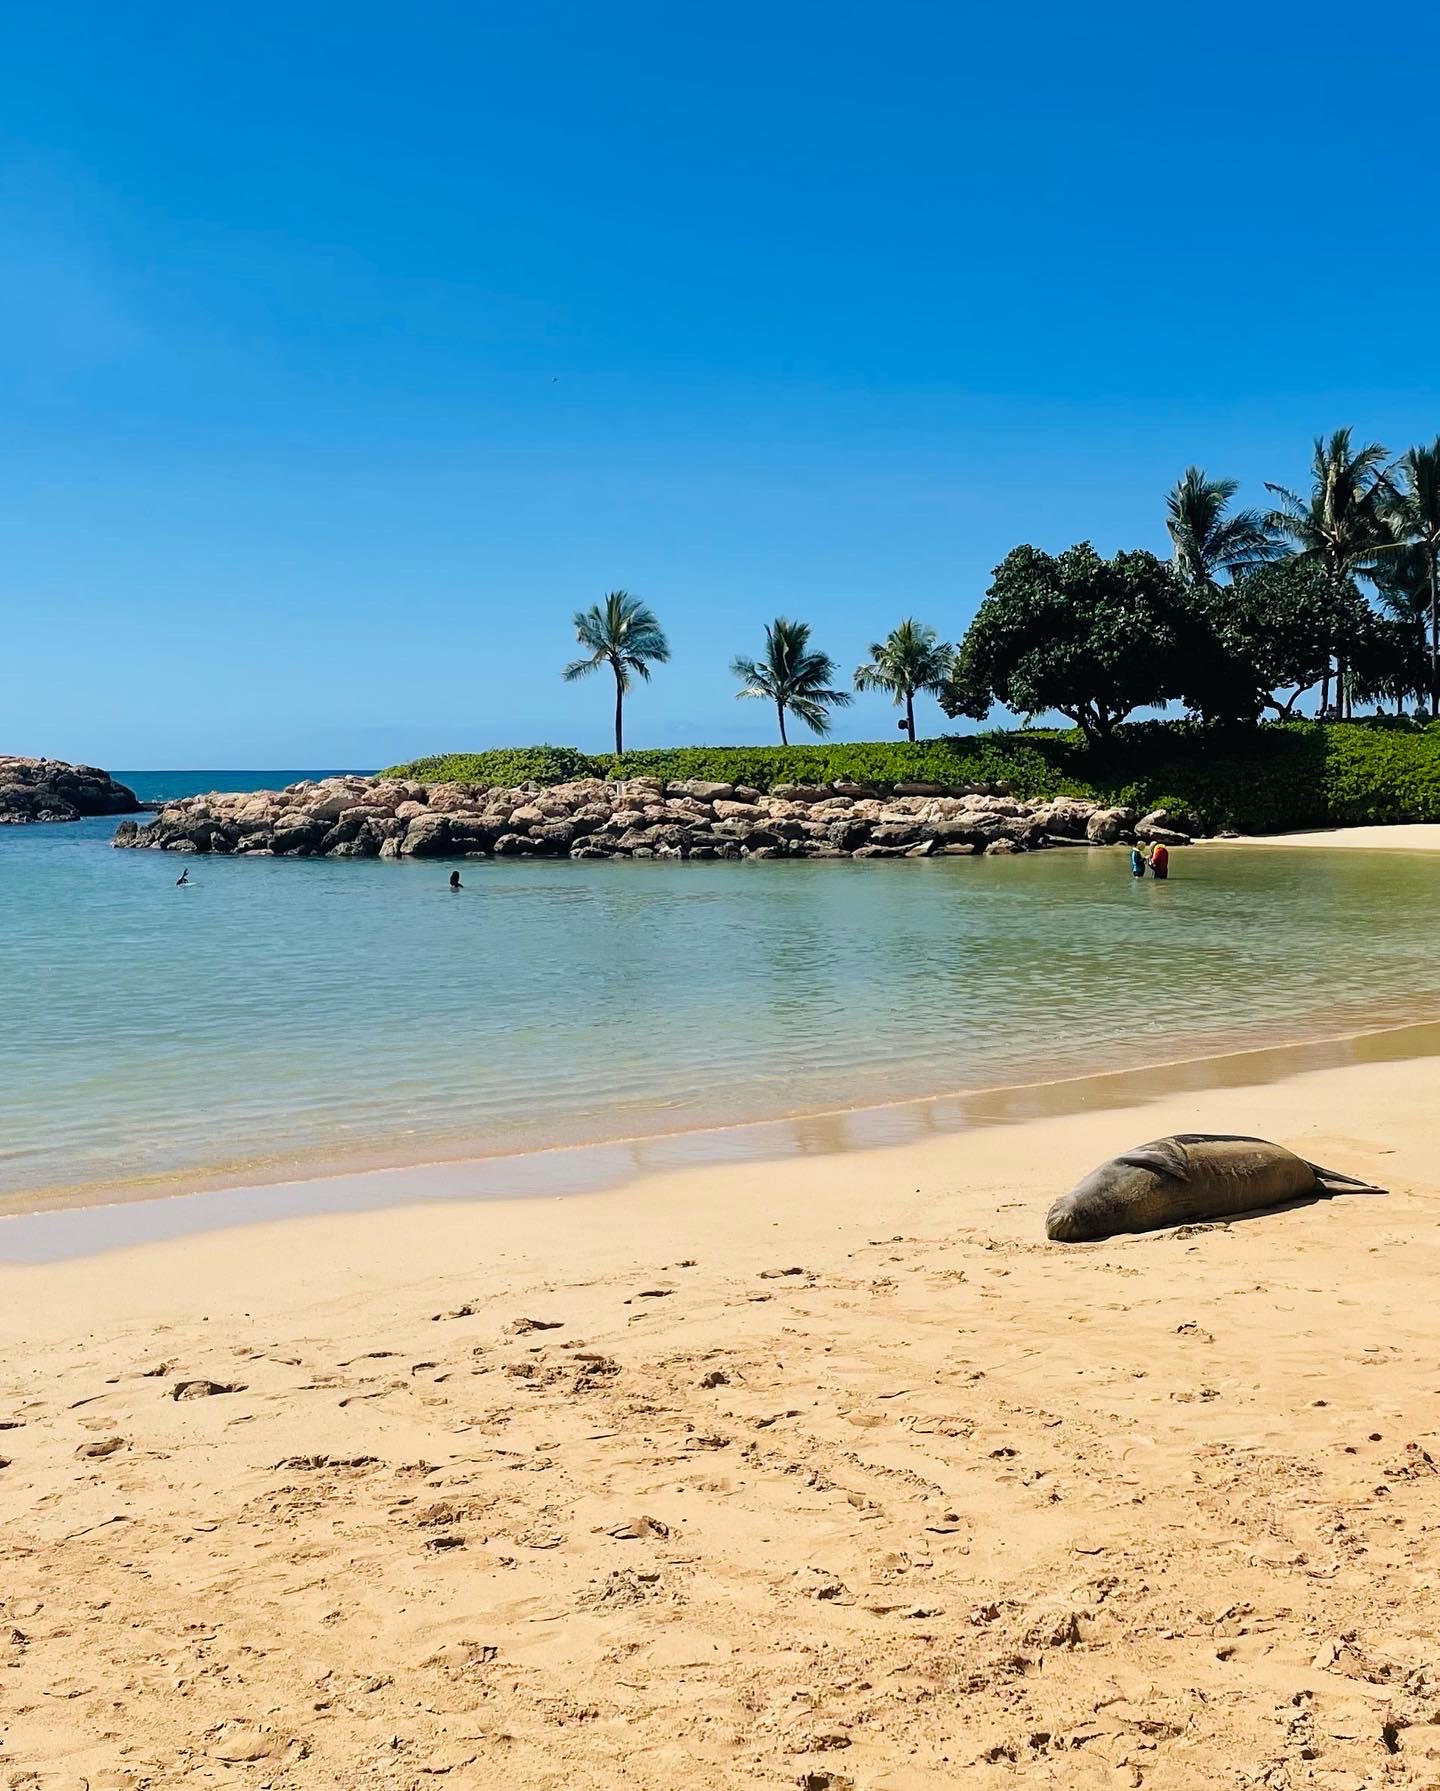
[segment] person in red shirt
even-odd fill
[[[1153,847],[1149,856],[1149,863],[1152,875],[1156,880],[1165,880],[1168,876],[1168,848],[1162,843],[1157,843]]]

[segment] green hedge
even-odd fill
[[[581,776],[652,776],[742,783],[764,790],[787,782],[961,783],[1005,780],[1021,798],[1072,794],[1141,807],[1178,806],[1194,812],[1209,828],[1259,832],[1370,822],[1440,821],[1440,728],[1385,719],[1328,725],[1299,721],[1220,731],[1189,723],[1148,722],[1122,728],[1106,743],[1091,745],[1077,731],[1039,730],[996,731],[926,742],[845,743],[778,747],[674,748],[590,757],[568,748],[542,747],[423,759],[393,769],[393,774],[433,781],[464,781],[485,784],[554,783]]]
[[[478,753],[456,753],[431,756],[386,769],[381,776],[409,778],[426,782],[465,782],[494,787],[512,787],[528,783],[553,784],[605,774],[603,766],[572,747],[542,746],[494,750]]]

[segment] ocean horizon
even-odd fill
[[[320,769],[214,768],[116,770],[110,773],[118,782],[131,789],[142,802],[172,801],[213,791],[234,792],[284,788],[293,783],[340,775],[374,775],[374,768],[339,766]]]

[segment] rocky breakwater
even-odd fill
[[[1134,811],[1071,798],[1023,802],[994,784],[956,789],[904,784],[885,789],[846,783],[824,786],[779,785],[768,793],[728,783],[650,779],[585,780],[549,787],[498,788],[351,777],[295,784],[282,791],[197,796],[166,804],[148,826],[124,822],[113,844],[191,853],[309,857],[527,857],[691,859],[884,858],[1006,854],[1062,846],[1102,846],[1141,838],[1185,845],[1190,836],[1166,810],[1138,818]]]
[[[0,825],[34,822],[65,822],[87,817],[134,813],[140,806],[134,792],[98,768],[47,759],[0,755]]]

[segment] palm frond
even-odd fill
[[[786,706],[789,712],[798,718],[814,733],[821,736],[828,734],[831,728],[831,717],[825,701],[819,696],[802,696],[790,699]],[[837,695],[845,704],[850,700],[848,693],[828,693],[830,700],[835,702]]]
[[[1239,488],[1238,480],[1210,478],[1202,469],[1191,466],[1167,496],[1167,527],[1174,549],[1173,563],[1182,578],[1192,586],[1213,586],[1217,571],[1224,570],[1233,576],[1236,570],[1275,558],[1281,550],[1268,516],[1252,509],[1227,515],[1229,505]]]
[[[797,717],[818,734],[829,730],[828,709],[849,705],[850,693],[832,688],[828,681],[835,675],[832,657],[809,646],[811,630],[806,623],[778,616],[766,629],[766,650],[760,661],[737,655],[730,669],[742,686],[736,696],[766,698]]]
[[[1403,455],[1392,470],[1394,477],[1386,477],[1385,521],[1396,539],[1424,541],[1440,545],[1440,437],[1433,444],[1413,446]]]
[[[953,659],[952,649],[940,641],[935,630],[913,618],[905,618],[883,642],[870,643],[867,659],[854,669],[853,680],[856,689],[862,691],[878,690],[889,693],[897,706],[921,692],[938,693],[948,675]]]
[[[611,665],[624,690],[632,673],[649,680],[651,663],[667,663],[670,656],[669,644],[653,611],[640,599],[621,589],[608,593],[603,603],[575,613],[572,620],[578,644],[591,650],[589,658],[572,662],[562,671],[562,678],[570,682],[605,662]]]

